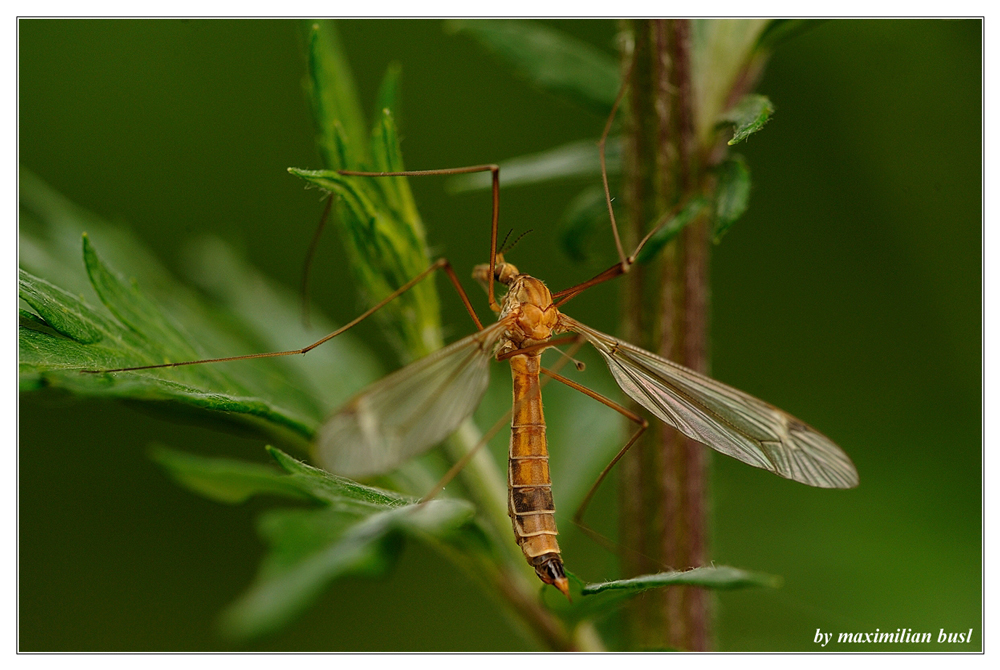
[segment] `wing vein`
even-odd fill
[[[582,334],[601,354],[618,384],[626,394],[661,420],[673,426],[684,435],[748,464],[809,485],[826,488],[850,488],[858,485],[858,475],[849,457],[827,437],[792,416],[761,400],[642,349],[590,328],[563,314],[559,317],[561,329]]]
[[[318,460],[324,468],[341,475],[357,478],[388,472],[403,462],[432,448],[453,432],[476,409],[487,387],[492,356],[507,326],[506,321],[500,321],[394,372],[366,388],[328,418],[320,429],[315,447]]]

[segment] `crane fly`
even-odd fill
[[[491,360],[509,361],[513,382],[513,403],[508,465],[508,509],[517,542],[539,578],[569,596],[569,585],[558,544],[541,391],[543,374],[584,393],[623,414],[639,426],[588,492],[575,518],[579,517],[605,475],[646,429],[646,419],[541,365],[542,351],[565,341],[564,333],[591,344],[602,357],[622,391],[647,411],[685,436],[750,465],[811,486],[826,488],[853,488],[859,477],[849,457],[831,440],[803,422],[764,401],[624,341],[591,328],[560,311],[563,304],[590,287],[625,273],[656,229],[652,230],[626,258],[618,233],[608,185],[604,146],[616,111],[625,89],[623,84],[599,142],[604,189],[620,262],[585,282],[553,294],[540,279],[522,273],[497,251],[499,192],[499,165],[487,165],[431,170],[388,172],[336,171],[343,176],[380,177],[451,175],[490,171],[492,179],[493,206],[490,263],[474,267],[473,277],[486,286],[490,308],[499,315],[496,322],[483,327],[448,260],[441,259],[346,325],[303,349],[101,371],[113,372],[302,354],[342,333],[440,268],[445,271],[478,328],[476,332],[387,376],[360,392],[326,420],[318,432],[315,451],[319,463],[330,471],[356,479],[384,473],[438,445],[472,415],[487,390]],[[493,284],[505,285],[506,293],[497,301]]]
[[[488,385],[490,359],[511,362],[514,404],[508,462],[508,508],[517,542],[541,580],[568,594],[568,585],[558,545],[540,389],[540,374],[546,374],[604,402],[641,425],[611,465],[634,443],[646,426],[644,419],[540,366],[540,356],[558,334],[575,333],[591,344],[604,359],[620,388],[641,406],[688,437],[753,466],[808,485],[825,488],[851,488],[858,484],[857,472],[848,456],[833,442],[803,422],[757,398],[583,324],[558,310],[560,304],[579,293],[579,286],[553,295],[542,281],[521,272],[497,254],[489,265],[477,266],[473,275],[480,280],[491,277],[508,288],[497,308],[497,322],[391,374],[359,393],[321,427],[316,446],[317,457],[326,469],[358,478],[384,472],[440,443],[475,411]]]

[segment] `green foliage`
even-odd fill
[[[752,134],[759,131],[770,119],[774,111],[773,105],[767,97],[759,94],[749,94],[743,98],[735,105],[720,116],[720,124],[728,123],[734,125],[734,136],[727,142],[731,146],[744,140]]]
[[[309,183],[330,189],[339,196],[336,208],[341,239],[348,253],[352,270],[367,304],[374,304],[427,268],[431,261],[427,252],[424,229],[406,179],[400,178],[342,178],[336,188],[328,181],[321,184],[314,180]],[[390,68],[379,91],[378,106],[371,134],[365,133],[361,108],[350,71],[335,30],[328,21],[310,24],[307,37],[310,97],[320,134],[320,146],[328,170],[375,171],[404,171],[393,110],[397,105],[400,72],[398,66]],[[407,362],[438,349],[442,345],[438,298],[433,282],[422,282],[380,310],[378,317],[402,361]],[[302,177],[310,171],[291,168],[292,173]]]
[[[751,184],[749,168],[741,156],[736,155],[720,163],[716,171],[718,179],[715,192],[715,222],[713,232],[714,241],[718,244],[723,234],[746,212],[749,202],[750,188]]]
[[[410,537],[433,543],[452,543],[468,553],[470,542],[456,539],[463,534],[477,534],[471,503],[459,500],[436,500],[423,504],[391,492],[366,486],[303,464],[277,449],[268,449],[281,469],[220,458],[204,458],[159,447],[152,453],[155,460],[183,485],[200,494],[228,503],[242,502],[251,496],[265,494],[314,502],[314,507],[277,509],[267,512],[258,523],[258,529],[270,549],[251,588],[223,614],[224,630],[236,637],[253,637],[286,625],[312,603],[334,579],[350,575],[378,576],[391,567],[399,553],[401,540]]]
[[[636,258],[637,262],[647,262],[653,259],[663,247],[672,240],[688,225],[699,217],[707,205],[704,198],[697,196],[690,200],[677,210],[669,212],[648,228],[655,231],[649,239],[646,245],[641,249]]]
[[[570,583],[571,600],[567,601],[549,589],[543,590],[542,598],[547,607],[558,613],[565,620],[575,623],[602,618],[617,610],[629,600],[649,590],[671,586],[693,586],[715,590],[728,590],[759,587],[778,588],[782,580],[775,576],[743,570],[727,566],[697,567],[686,571],[667,571],[628,579],[588,584],[572,573],[567,573]]]
[[[720,116],[730,105],[734,90],[748,74],[759,68],[768,51],[762,47],[760,39],[772,22],[765,19],[707,19],[692,21],[691,75],[694,96],[695,124],[695,134],[700,146],[705,149],[713,146],[716,140],[715,128]]]
[[[134,281],[130,281],[103,261],[85,234],[82,252],[91,287],[100,300],[97,306],[22,269],[19,291],[26,308],[21,310],[20,353],[21,384],[23,392],[54,386],[73,394],[140,401],[197,414],[225,426],[237,419],[302,448],[330,408],[319,398],[296,393],[288,382],[276,388],[274,360],[181,367],[109,374],[89,374],[82,371],[182,361],[203,357],[205,353],[191,345],[184,328]],[[471,520],[474,508],[464,500],[437,500],[421,506],[401,494],[374,488],[304,465],[275,449],[269,450],[284,471],[238,460],[194,456],[159,447],[151,455],[174,479],[190,490],[220,502],[240,503],[255,495],[268,494],[321,505],[321,509],[272,511],[262,517],[259,529],[271,549],[255,585],[225,614],[224,629],[238,637],[254,636],[285,624],[313,601],[332,580],[345,575],[381,575],[399,554],[403,537],[414,537],[436,545],[444,542],[468,563],[488,564],[493,550],[483,530]],[[205,262],[234,284],[229,290],[255,289],[248,302],[269,301],[266,288],[258,284],[250,271],[221,254],[216,242],[203,248],[215,251]],[[348,355],[336,364],[358,386],[371,377],[362,354],[360,363]],[[44,238],[24,235],[35,255],[60,253],[58,247]],[[282,366],[280,374],[310,390],[314,383],[294,366]],[[154,285],[183,300],[186,288],[162,275]],[[199,313],[212,313],[218,321],[215,331],[223,331],[232,315],[207,304]],[[77,222],[69,215],[46,221],[50,228],[71,227]],[[295,315],[295,296],[285,295],[284,314]],[[324,346],[308,356],[325,370]],[[318,372],[334,387],[345,375]],[[244,364],[247,374],[231,375],[226,367]],[[202,338],[226,340],[209,329],[198,333]],[[146,253],[131,239],[127,245],[142,259]],[[87,222],[103,233],[103,224],[90,216]],[[237,325],[254,331],[253,323],[245,319]],[[344,343],[331,349],[344,355]],[[146,271],[159,276],[161,271],[147,267]]]
[[[170,411],[203,411],[205,420],[227,427],[235,421],[302,449],[326,413],[381,372],[374,358],[347,333],[305,356],[112,374],[82,374],[80,370],[101,370],[297,348],[335,329],[322,315],[315,318],[315,332],[299,325],[296,297],[272,285],[215,239],[193,240],[189,252],[191,275],[205,293],[198,293],[176,279],[122,227],[115,228],[67,202],[28,172],[21,171],[21,265],[19,287],[22,305],[19,333],[19,377],[22,392],[50,387],[86,396],[139,400]],[[129,280],[103,261],[92,239],[128,268]],[[81,263],[80,240],[84,226],[92,233],[85,237]],[[39,272],[58,283],[38,278]]]
[[[23,270],[19,270],[19,294],[22,299],[37,310],[37,315],[24,311],[23,316],[32,319],[39,324],[48,324],[56,331],[81,344],[90,344],[100,341],[108,330],[107,325],[100,322],[100,317],[80,302],[78,298],[40,279],[34,277]]]
[[[517,73],[539,88],[570,99],[603,115],[609,114],[620,84],[619,69],[615,59],[587,44],[534,22],[515,20],[463,20],[449,22],[449,26],[456,32],[468,34],[510,64]]]
[[[596,185],[583,190],[570,202],[560,220],[559,229],[559,240],[560,246],[569,258],[579,264],[588,259],[587,244],[597,231],[606,225],[608,214],[606,197],[602,186]]]
[[[319,126],[319,145],[325,164],[332,169],[357,169],[353,166],[366,164],[368,159],[365,124],[352,74],[343,55],[340,39],[334,27],[328,22],[316,22],[307,27],[306,33],[308,68],[307,88],[312,105],[314,118],[325,120]]]
[[[101,261],[85,235],[84,240],[84,259],[95,290],[111,315],[103,315],[81,299],[22,270],[19,277],[20,297],[35,310],[34,319],[23,319],[19,331],[19,362],[22,391],[54,385],[79,394],[175,402],[246,419],[254,418],[296,433],[303,440],[310,439],[321,415],[319,408],[303,398],[282,402],[268,401],[264,392],[255,394],[251,388],[213,366],[192,366],[166,373],[162,369],[115,375],[91,373],[100,370],[194,360],[202,357],[188,342],[178,326],[167,317],[156,304]]]
[[[153,445],[150,449],[150,458],[156,462],[179,484],[198,494],[216,501],[229,504],[243,503],[255,495],[267,494],[307,501],[316,500],[315,496],[298,485],[288,475],[278,476],[273,467],[225,458],[210,458],[173,450],[166,447]],[[273,455],[278,450],[271,450]]]
[[[612,581],[589,585],[583,591],[585,595],[616,591],[622,591],[634,594],[650,589],[673,585],[682,585],[724,590],[751,587],[768,587],[775,588],[780,585],[780,577],[743,570],[727,566],[697,567],[686,571],[669,571],[622,580]]]

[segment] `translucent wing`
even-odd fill
[[[492,355],[506,325],[503,320],[415,362],[383,378],[358,394],[328,419],[320,429],[315,449],[320,464],[329,471],[349,477],[362,477],[389,471],[406,460],[430,449],[456,430],[463,420],[472,414],[487,388]]]
[[[812,486],[827,488],[852,488],[858,484],[858,475],[849,457],[833,442],[801,421],[759,399],[639,348],[592,329],[562,314],[560,324],[566,329],[583,335],[602,355],[621,389],[639,404],[686,436],[751,465]]]

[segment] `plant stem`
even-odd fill
[[[705,168],[701,162],[694,133],[690,57],[690,26],[688,21],[635,21],[627,25],[633,36],[633,51],[624,58],[634,60],[626,133],[625,188],[628,215],[626,237],[632,245],[646,233],[645,224],[697,191]],[[707,455],[704,448],[664,424],[660,430],[650,430],[623,461],[621,495],[622,543],[636,550],[622,559],[627,576],[704,565],[707,553]],[[707,371],[708,293],[708,223],[703,217],[688,226],[677,239],[665,248],[659,262],[636,268],[623,281],[626,339],[699,371]],[[632,647],[642,648],[704,650],[710,645],[710,598],[702,589],[674,587],[637,599],[629,610]]]
[[[571,631],[567,629],[563,622],[544,606],[538,597],[536,589],[525,588],[520,574],[505,573],[501,570],[497,574],[496,585],[500,593],[519,615],[520,623],[549,648],[555,651],[606,651],[601,639],[591,624],[584,622],[578,625]]]

